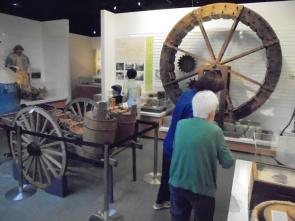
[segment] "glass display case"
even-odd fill
[[[254,163],[252,163],[252,169],[249,190],[249,208],[252,209],[259,203],[269,200],[278,200],[295,202],[295,137],[289,136],[275,136],[274,134],[254,133],[255,153]]]
[[[268,163],[276,165],[277,164],[283,164],[283,165],[288,167],[295,168],[295,137],[289,136],[276,136],[273,134],[258,133],[254,133],[255,153],[255,161],[264,163]],[[264,157],[267,156],[271,156],[272,158],[268,157]]]
[[[280,165],[275,165],[256,162],[252,162],[252,170],[250,179],[249,192],[249,207],[251,210],[257,205],[262,202],[270,200],[275,200],[288,201],[295,202],[295,169],[287,167]]]

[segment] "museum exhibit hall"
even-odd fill
[[[7,221],[85,221],[112,220],[139,221],[192,220],[205,221],[295,221],[295,66],[294,15],[295,1],[235,2],[161,0],[157,1],[94,1],[66,0],[61,2],[40,0],[14,1],[4,0],[0,10],[0,124],[0,221]]]

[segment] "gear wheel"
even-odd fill
[[[192,56],[188,55],[184,55],[180,57],[178,61],[178,65],[181,71],[186,72],[192,72],[190,71],[194,70],[196,63],[196,61]]]
[[[189,89],[193,89],[196,82],[195,77],[192,81],[192,79],[190,79],[190,82],[187,82],[188,86]]]

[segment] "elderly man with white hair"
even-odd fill
[[[217,168],[218,161],[224,169],[231,168],[234,164],[234,159],[232,154],[226,144],[221,128],[217,125],[213,123],[215,115],[215,111],[219,103],[216,95],[211,91],[205,91],[197,92],[192,101],[192,105],[194,118],[180,120],[177,125],[175,134],[169,181],[171,197],[171,221],[189,221],[192,209],[196,220],[201,221],[213,221],[215,205],[215,199]]]

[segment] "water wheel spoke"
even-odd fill
[[[78,115],[74,108],[72,107],[74,106],[70,106],[70,108],[73,114]]]
[[[44,152],[43,151],[43,156],[47,158],[45,159],[47,159],[55,165],[60,169],[62,168],[60,167],[62,167],[60,163],[51,156],[48,154]]]
[[[275,42],[267,43],[265,44],[257,47],[253,49],[247,51],[240,54],[227,59],[221,61],[220,64],[222,64],[222,65],[238,59],[246,56],[253,53],[263,49],[271,45],[272,44],[274,44],[278,42],[279,41],[273,41]]]
[[[262,84],[250,78],[236,72],[232,70],[228,70],[228,72],[232,74],[242,78],[246,80],[259,86],[262,86]]]
[[[43,138],[39,143],[40,147],[48,138]],[[52,129],[49,134],[46,135],[51,135],[57,130],[53,129]]]
[[[44,134],[44,132],[46,128],[48,120],[49,119],[46,119],[40,132],[38,133],[43,134]],[[38,137],[37,140],[38,144],[42,138],[40,137]]]
[[[220,51],[216,60],[218,62],[220,62],[230,42],[234,33],[239,22],[239,18],[235,19],[229,32],[224,42]]]
[[[215,63],[199,56],[191,53],[189,52],[174,46],[166,42],[166,43],[163,44],[165,45],[176,50],[188,55],[189,55],[197,59],[198,60],[202,61],[209,64],[213,66],[215,66]]]
[[[228,91],[226,88],[226,97],[225,97],[227,105],[227,109],[231,111],[233,111],[234,107],[230,96]]]
[[[59,176],[58,175],[55,170],[51,164],[44,155],[45,154],[41,155],[41,158],[45,163],[48,168],[52,173],[54,176],[55,177]]]
[[[39,158],[41,165],[40,170],[40,172],[42,168],[42,172],[43,170],[47,179],[48,183],[51,183],[51,178],[48,172],[47,167],[46,167],[44,162],[45,162],[42,157],[40,158]]]
[[[174,80],[170,82],[165,84],[164,86],[163,84],[163,87],[176,83],[180,82],[181,81],[185,80],[194,76],[198,74],[198,72],[196,72],[194,73],[188,74]]]
[[[212,61],[216,61],[216,58],[210,42],[206,32],[203,25],[201,21],[199,21],[198,24],[204,39]]]
[[[62,152],[50,149],[48,149],[42,148],[45,146],[41,146],[42,150],[42,152],[46,152],[45,153],[54,155],[62,157],[63,155],[63,153]],[[56,142],[58,144],[61,142]]]
[[[29,160],[28,165],[26,165],[25,174],[28,175],[29,173],[30,168],[32,164],[34,158],[32,155],[30,158],[30,162]]]

